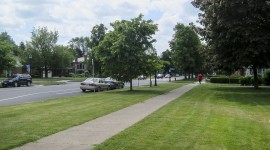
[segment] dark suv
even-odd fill
[[[12,75],[2,82],[2,87],[12,86],[15,87],[20,87],[22,85],[30,86],[32,83],[32,77],[28,74],[16,74]]]

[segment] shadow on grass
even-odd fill
[[[129,95],[134,94],[139,95],[143,95],[150,94],[148,95],[152,94],[150,95],[154,94],[158,95],[161,94],[166,93],[166,92],[158,90],[153,90],[155,89],[148,90],[136,89],[131,91],[129,90],[122,90],[110,92],[105,92],[108,94],[114,94]]]
[[[184,79],[182,80],[178,80],[172,82],[179,83],[193,83],[199,81],[196,79]]]
[[[234,102],[243,104],[248,105],[254,106],[259,105],[270,105],[270,87],[264,87],[266,86],[261,87],[258,89],[254,89],[254,87],[233,86],[232,86],[225,86],[221,87],[214,87],[210,89],[214,92],[217,91],[218,93],[217,97],[218,97],[222,100],[226,100],[230,102]]]

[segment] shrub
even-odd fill
[[[264,84],[266,85],[270,85],[270,67],[268,70],[267,68],[264,76]]]
[[[211,77],[210,80],[211,83],[234,83],[238,84],[239,82],[239,76],[232,77],[224,76],[218,76],[214,77]]]
[[[242,86],[247,85],[245,86],[252,85],[252,80],[253,76],[249,76],[251,75],[240,78],[240,83]]]
[[[243,87],[244,86],[254,85],[254,76],[253,75],[250,75],[240,78],[240,83]],[[260,75],[258,75],[258,83],[259,85],[262,84],[262,76]]]

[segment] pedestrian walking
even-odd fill
[[[199,81],[200,85],[203,77],[203,76],[200,72],[197,77]]]

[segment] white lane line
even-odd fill
[[[81,93],[77,91],[70,91],[72,92],[68,92],[56,93],[57,94],[61,95],[62,94],[75,93]]]
[[[75,90],[73,89],[64,89],[66,90],[61,90],[51,91],[45,92],[33,93],[19,96],[15,97],[13,97],[5,99],[1,99],[0,102],[3,101],[5,101],[19,98],[24,97],[35,95],[40,94],[44,94],[58,92],[66,91],[71,90]]]

